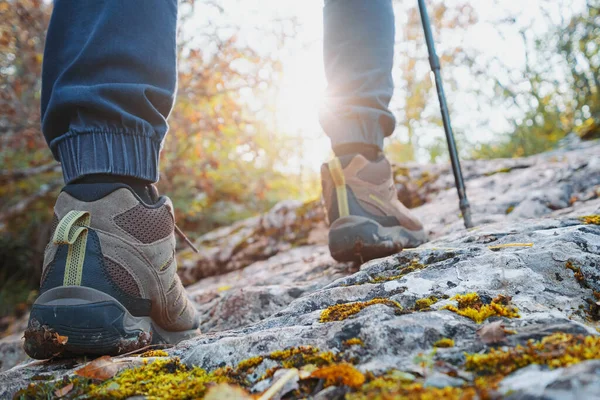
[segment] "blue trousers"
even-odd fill
[[[43,133],[56,159],[61,162],[66,184],[89,174],[110,174],[134,177],[154,182],[158,180],[158,163],[161,146],[168,129],[167,118],[173,105],[176,88],[176,44],[177,0],[55,0],[53,13],[48,31],[43,64],[41,109]],[[325,106],[320,115],[321,125],[334,146],[347,143],[368,143],[382,147],[384,137],[394,132],[395,120],[388,107],[393,90],[391,74],[395,31],[392,0],[325,0],[324,15],[324,60],[328,84]]]

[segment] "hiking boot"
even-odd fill
[[[169,198],[155,195],[156,204],[148,205],[126,184],[108,184],[74,184],[66,186],[57,199],[51,241],[46,247],[41,282],[40,295],[32,307],[28,327],[25,333],[25,351],[32,358],[41,359],[82,355],[115,355],[128,352],[153,344],[173,344],[198,334],[199,319],[193,304],[189,301],[176,271],[173,204]]]
[[[323,195],[330,227],[329,236],[329,247],[332,257],[339,261],[365,261],[390,255],[399,252],[404,248],[415,247],[427,241],[427,236],[420,221],[397,199],[397,192],[394,184],[391,167],[386,158],[382,154],[377,160],[372,162],[360,154],[343,156],[323,165],[321,169]]]

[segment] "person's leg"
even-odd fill
[[[393,92],[392,72],[395,34],[395,25],[392,0],[325,0],[324,15],[324,62],[328,85],[325,104],[321,112],[320,120],[325,133],[330,137],[333,149],[353,143],[374,145],[382,149],[384,137],[391,135],[395,127],[395,118],[388,108]]]
[[[392,0],[326,0],[324,11],[324,59],[328,86],[325,105],[320,118],[323,129],[330,138],[336,158],[322,167],[322,185],[327,214],[330,225],[329,246],[332,256],[339,261],[363,261],[392,254],[405,248],[417,246],[426,240],[426,235],[421,224],[397,198],[391,167],[382,152],[384,138],[392,134],[395,127],[395,118],[388,108],[393,91],[392,73],[395,33],[395,25]]]
[[[172,107],[176,84],[176,44],[177,0],[56,0],[47,38],[43,70],[42,106],[43,132],[56,158],[61,162],[66,184],[56,202],[51,240],[46,248],[39,296],[32,308],[24,345],[26,353],[37,359],[78,355],[116,355],[155,343],[173,343],[197,334],[198,316],[176,273],[173,205],[167,197],[160,197],[151,183],[158,181],[158,162],[161,145],[167,131],[166,119]]]
[[[90,174],[110,174],[133,177],[152,182],[158,181],[158,161],[161,144],[167,131],[166,119],[172,107],[176,85],[176,42],[177,0],[96,0],[92,1],[56,0],[47,36],[43,65],[42,88],[42,131],[55,157],[61,162],[66,184]]]

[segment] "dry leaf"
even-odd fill
[[[73,383],[70,383],[68,384],[62,388],[55,390],[54,395],[60,398],[64,396],[70,392],[73,389],[74,385]]]
[[[56,335],[56,342],[61,345],[65,345],[68,341],[68,336],[64,336],[57,334]]]
[[[476,332],[477,335],[483,343],[488,344],[493,344],[497,343],[504,342],[507,334],[512,334],[513,332],[505,329],[505,324],[500,320],[487,324],[479,328]]]
[[[76,374],[83,377],[99,380],[103,381],[112,378],[120,369],[119,365],[113,362],[112,358],[109,356],[103,356],[97,359],[96,359],[85,366],[75,371]]]
[[[206,400],[219,400],[223,399],[234,400],[251,400],[252,398],[248,393],[241,388],[236,386],[230,385],[226,383],[222,383],[209,389],[204,398]]]

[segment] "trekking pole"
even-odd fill
[[[441,71],[440,62],[435,50],[432,31],[424,0],[418,0],[419,8],[424,32],[429,55],[429,62],[435,77],[435,81],[447,143],[454,177],[459,199],[459,205],[464,221],[465,227],[470,228],[473,226],[471,216],[470,206],[468,201],[458,154],[452,129],[441,76]]]

